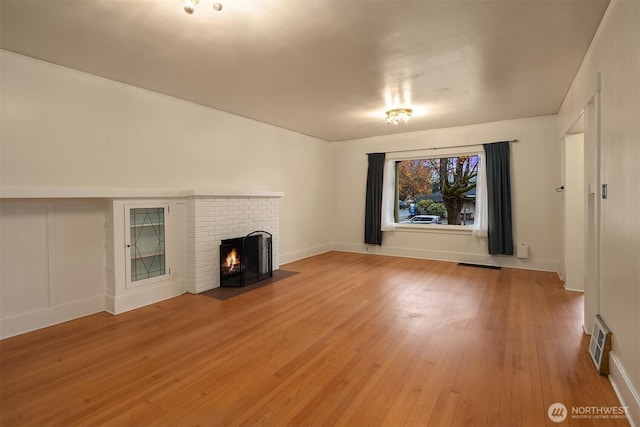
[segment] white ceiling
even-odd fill
[[[181,0],[0,0],[1,48],[166,94],[331,141],[556,113],[569,87],[608,4],[608,0],[413,0],[219,0],[225,5],[221,12],[213,11],[213,0],[201,0],[193,16],[183,12]],[[384,121],[384,111],[393,106],[411,106],[416,112],[409,125],[388,126]]]

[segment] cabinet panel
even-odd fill
[[[4,318],[44,309],[50,306],[50,251],[48,239],[49,234],[48,213],[48,205],[45,203],[5,201],[0,206],[0,211],[2,222],[0,244],[0,292],[2,296],[0,300],[0,310]]]

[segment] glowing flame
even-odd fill
[[[239,259],[238,261],[237,253],[235,248],[234,247],[228,255],[227,254],[225,266],[229,268],[229,271],[233,271],[234,267],[235,266],[239,264]]]

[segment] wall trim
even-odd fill
[[[182,198],[190,197],[243,198],[279,198],[284,197],[284,192],[278,191],[250,190],[227,190],[205,189],[147,189],[125,188],[106,188],[98,187],[94,188],[72,187],[13,186],[0,186],[0,198],[17,199],[28,198],[26,199],[90,198]]]
[[[374,254],[441,261],[471,263],[512,268],[543,271],[554,272],[558,272],[559,264],[557,260],[543,259],[519,259],[514,256],[493,256],[486,254],[477,254],[428,250],[422,249],[381,246],[359,244],[337,243],[332,246],[334,250],[349,252]]]
[[[104,303],[104,311],[114,315],[118,314],[175,297],[185,293],[185,281],[176,281],[153,286],[152,288],[144,288],[134,291],[129,291],[126,293],[118,296],[104,295],[103,299]]]
[[[216,288],[220,287],[219,283],[218,285],[212,284],[196,286],[196,284],[190,284],[190,286],[187,290],[187,292],[193,294],[197,294]]]
[[[632,427],[640,427],[640,394],[633,386],[623,367],[622,363],[614,353],[610,353],[610,370],[609,379],[622,406],[627,407],[627,419]]]
[[[292,251],[280,254],[280,265],[296,261],[302,259],[328,252],[335,249],[335,245],[328,243],[323,244],[307,248],[302,250]]]
[[[105,311],[103,294],[92,297],[55,306],[31,311],[8,317],[0,320],[0,339],[4,339],[75,319],[100,312]]]

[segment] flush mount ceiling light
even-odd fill
[[[397,124],[402,122],[407,125],[412,116],[413,109],[409,108],[397,108],[386,111],[386,120],[387,124],[399,125]]]
[[[199,4],[199,0],[182,0],[182,1],[184,5],[184,9],[187,14],[193,14],[195,10],[195,6]],[[213,4],[213,9],[217,11],[221,11],[223,7],[222,4],[216,2],[216,3]]]

